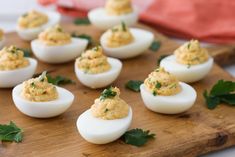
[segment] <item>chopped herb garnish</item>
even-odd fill
[[[174,83],[168,87],[171,88],[169,89],[176,88],[177,84],[175,83]]]
[[[53,84],[56,85],[63,85],[72,83],[76,83],[74,81],[66,77],[65,77],[58,75],[54,77],[50,76],[52,75],[47,74],[46,76],[48,80],[48,82]]]
[[[38,77],[43,74],[41,73],[43,72],[41,72],[34,74],[33,77],[34,78]],[[48,74],[56,70],[48,70],[47,73]]]
[[[125,142],[127,144],[133,145],[139,147],[144,145],[149,139],[153,139],[155,138],[155,134],[150,134],[150,131],[149,130],[143,131],[142,129],[136,128],[137,129],[133,129],[126,132],[125,133],[121,138],[121,140]]]
[[[28,13],[25,13],[21,16],[24,17],[28,16]]]
[[[190,49],[191,43],[189,42],[187,46],[188,49]]]
[[[18,143],[22,141],[23,136],[22,133],[23,133],[22,129],[21,129],[15,125],[15,122],[14,124],[11,120],[10,122],[7,126],[7,124],[0,124],[0,141],[6,141],[13,142],[13,141]]]
[[[156,89],[160,89],[161,87],[161,83],[159,82],[157,82],[155,86]]]
[[[58,75],[54,77],[48,74],[47,73],[45,70],[44,72],[40,74],[41,73],[35,74],[34,74],[33,78],[38,77],[39,77],[40,81],[44,81],[45,76],[47,77],[48,83],[51,83],[55,85],[64,85],[66,84],[75,83],[74,81],[66,77],[65,77]],[[52,73],[52,70],[51,71]]]
[[[153,91],[152,95],[153,94],[155,97],[157,95],[156,91]]]
[[[61,27],[57,27],[57,31],[60,32],[62,32],[62,28]]]
[[[110,87],[106,89],[101,93],[100,100],[104,100],[108,98],[112,98],[116,96],[117,93],[111,89],[113,89],[114,88]]]
[[[88,18],[77,18],[74,20],[74,24],[79,25],[90,25],[90,22]]]
[[[203,95],[206,101],[206,102],[208,109],[213,109],[217,107],[220,103],[224,103],[233,106],[235,106],[235,82],[229,81],[219,80],[212,88],[208,93],[206,89],[203,94]]]
[[[191,64],[189,64],[188,63],[187,68],[190,68],[191,66]]]
[[[39,76],[39,80],[42,82],[43,82],[45,77],[46,77],[47,73],[47,71],[45,71]]]
[[[143,84],[143,81],[137,80],[129,80],[125,85],[126,88],[136,92],[139,92],[140,90],[140,85]]]
[[[159,66],[161,61],[165,58],[169,56],[170,55],[165,54],[167,55],[163,55],[159,56],[158,60],[157,61],[157,65]]]
[[[98,45],[93,48],[94,51],[98,51],[99,50],[99,46]]]
[[[161,42],[159,41],[155,41],[157,40],[153,41],[149,48],[151,51],[155,52],[160,48],[161,44]]]
[[[105,113],[109,111],[110,110],[106,108],[104,112]]]
[[[13,47],[11,51],[12,53],[16,53],[14,52],[21,50],[19,51],[23,51],[24,55],[24,57],[30,57],[32,53],[32,51],[28,48],[19,48]]]
[[[30,85],[34,88],[35,88],[35,83],[33,81]]]
[[[123,31],[127,31],[126,25],[123,21],[121,24],[122,25],[122,29]]]
[[[119,30],[116,28],[112,28],[112,30],[111,28],[112,32],[117,32]]]
[[[92,37],[86,34],[78,34],[75,32],[71,34],[72,37],[84,39],[88,40],[88,44],[89,46],[93,45],[94,42],[93,41]]]

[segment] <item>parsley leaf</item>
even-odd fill
[[[161,61],[165,58],[169,56],[170,55],[167,54],[159,56],[158,60],[157,61],[157,65],[159,66]]]
[[[160,82],[157,82],[155,86],[155,88],[160,89],[162,85],[161,84]]]
[[[127,31],[126,25],[122,20],[121,26],[122,24],[122,29],[123,31]]]
[[[74,81],[66,77],[65,77],[58,75],[54,77],[50,76],[52,75],[47,74],[46,77],[47,75],[48,82],[53,84],[56,85],[63,85],[67,84],[74,83]]]
[[[150,131],[149,130],[143,131],[142,129],[136,128],[137,129],[133,129],[126,132],[125,133],[121,138],[121,140],[122,140],[127,144],[129,144],[140,147],[141,146],[145,144],[149,139],[151,139],[155,138],[155,134],[150,134]]]
[[[23,132],[22,129],[18,128],[11,120],[10,122],[7,126],[7,124],[0,124],[0,140],[3,141],[10,141],[10,142],[14,141],[18,143],[21,142],[23,137],[22,132]]]
[[[117,93],[111,89],[113,88],[111,87],[110,87],[106,89],[101,93],[100,100],[105,100],[107,98],[111,98],[115,97]]]
[[[136,92],[139,92],[140,90],[140,85],[143,84],[143,81],[137,80],[129,80],[125,85],[126,88]]]
[[[77,18],[74,20],[74,24],[79,25],[90,25],[90,22],[88,18]]]
[[[40,73],[35,73],[32,78],[35,78],[40,76],[40,74],[41,76],[43,72],[38,72]],[[56,70],[54,69],[50,70],[48,70],[47,73],[47,75],[52,72]]]
[[[235,92],[234,94],[235,88],[235,82],[229,81],[219,80],[212,88],[210,92],[208,93],[206,89],[203,94],[203,95],[206,101],[206,102],[208,109],[213,109],[217,107],[220,103],[225,103],[229,105],[235,106]]]
[[[24,57],[30,57],[32,53],[32,51],[28,48],[16,48],[19,50],[23,51],[24,55]]]
[[[69,78],[62,76],[58,75],[54,77],[50,75],[46,72],[44,71],[45,72],[35,74],[34,73],[33,78],[38,77],[43,78],[45,77],[41,75],[43,74],[46,75],[47,78],[49,83],[51,83],[55,85],[63,85],[72,83],[76,83],[74,81]],[[49,71],[51,72],[54,70]]]
[[[155,52],[159,49],[161,45],[160,41],[155,41],[157,40],[153,41],[150,47],[148,48],[152,51]]]
[[[74,31],[71,35],[72,37],[84,39],[88,40],[88,45],[91,45],[89,46],[93,45],[94,41],[93,41],[92,37],[86,34],[78,34],[75,32]]]

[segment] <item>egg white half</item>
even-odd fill
[[[3,37],[0,41],[0,48],[1,50],[4,46],[5,42],[5,37]]]
[[[174,75],[181,81],[189,83],[198,81],[202,79],[209,73],[212,68],[213,64],[213,58],[211,57],[205,62],[201,64],[188,66],[188,65],[181,64],[176,62],[176,59],[174,55],[172,55],[163,59],[160,63],[160,67],[164,67],[166,71],[167,71]]]
[[[116,140],[122,136],[128,129],[131,123],[132,119],[132,110],[130,106],[129,108],[129,112],[127,117],[121,119],[109,120],[104,120],[93,116],[90,109],[86,111],[79,116],[77,120],[77,128],[81,136],[86,140],[91,143],[98,144],[104,144],[109,143]]]
[[[74,38],[72,38],[71,43],[69,43],[65,45],[53,46],[49,46],[42,42],[38,39],[36,39],[31,42],[31,45],[33,52],[38,59],[44,62],[50,63],[54,63],[54,64],[58,63],[62,63],[67,62],[73,60],[79,56],[86,48],[88,44],[88,40],[84,39]]]
[[[119,47],[113,48],[107,46],[107,32],[102,35],[100,39],[100,41],[101,45],[104,50],[105,54],[106,54],[113,57],[123,59],[134,57],[139,55],[145,52],[150,46],[154,39],[154,34],[148,31],[136,28],[130,28],[130,32],[131,32],[134,38],[134,41],[131,43],[130,44]]]
[[[122,68],[122,63],[120,60],[113,58],[108,57],[107,59],[111,66],[111,68],[109,71],[101,73],[95,74],[90,74],[86,73],[78,68],[75,61],[75,72],[77,77],[82,84],[91,88],[95,88],[93,89],[105,87],[109,85],[116,80],[120,73]]]
[[[97,8],[92,10],[88,13],[88,17],[92,24],[100,29],[105,30],[106,30],[120,24],[121,22],[125,22],[126,25],[131,26],[135,24],[138,20],[138,12],[136,8],[133,9],[133,12],[127,14],[119,15],[108,15],[105,10],[105,8]]]
[[[61,18],[61,15],[59,13],[55,12],[51,12],[47,11],[49,12],[44,12],[48,17],[48,21],[47,23],[35,28],[24,29],[20,27],[17,25],[16,29],[18,34],[23,40],[30,41],[37,38],[40,32],[41,32],[45,29],[49,27],[53,26],[59,23]]]
[[[1,71],[0,72],[0,88],[8,88],[13,87],[32,77],[35,72],[37,65],[37,61],[35,59],[31,58],[27,58],[29,61],[29,65],[26,67],[21,68],[13,70]]]
[[[74,95],[66,89],[56,86],[56,88],[58,92],[58,99],[52,101],[42,102],[35,102],[29,101],[23,98],[21,95],[22,90],[23,86],[24,85],[20,84],[13,89],[12,94],[13,100],[15,104],[19,111],[23,112],[22,113],[31,117],[40,118],[47,118],[56,116],[61,114],[67,110],[71,105],[72,104],[74,99]]]
[[[144,84],[143,84],[140,86],[141,96],[143,100],[146,107],[151,110],[155,112],[166,114],[177,114],[183,112],[184,112],[192,107],[195,102],[197,95],[196,91],[189,85],[185,84],[187,83],[180,82],[180,85],[182,89],[181,92],[175,95],[169,96],[165,96],[157,95],[155,96],[147,90]]]

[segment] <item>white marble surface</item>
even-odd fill
[[[52,6],[46,8],[44,7],[39,6],[36,2],[36,0],[0,0],[0,28],[2,28],[7,32],[16,30],[15,29],[16,21],[17,17],[28,10],[32,9],[49,10],[54,10],[54,7]],[[204,157],[235,157],[235,147],[233,147],[227,149],[212,153],[205,155],[201,156]],[[234,76],[235,76],[235,65],[230,66],[224,68],[226,69],[226,70]],[[67,20],[67,18],[63,16],[63,20]],[[177,40],[178,42],[182,42],[183,41]]]

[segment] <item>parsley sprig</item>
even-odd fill
[[[140,85],[143,84],[143,81],[137,80],[129,80],[125,85],[126,88],[131,90],[135,92],[139,92],[140,90]]]
[[[46,76],[49,83],[51,83],[55,85],[63,85],[72,83],[76,83],[74,81],[69,78],[59,75],[55,76],[54,77],[49,74],[45,71],[41,73],[34,74],[33,78],[38,77],[40,77],[40,81],[41,80]],[[51,70],[50,72],[52,72]]]
[[[18,126],[17,128],[16,124],[13,122],[11,120],[9,124],[0,124],[0,141],[6,141],[13,142],[13,141],[18,143],[22,141],[23,137],[22,132],[23,134],[22,128],[21,130]]]
[[[90,25],[90,22],[88,18],[77,18],[74,20],[74,24],[79,25]]]
[[[161,42],[159,41],[154,40],[150,46],[149,49],[154,52],[156,52],[161,46]]]
[[[208,109],[213,109],[217,107],[220,103],[224,103],[230,105],[235,106],[235,82],[222,80],[219,80],[212,88],[208,93],[206,89],[203,94],[203,95],[206,101],[206,102]]]
[[[133,129],[126,132],[121,138],[121,140],[125,142],[126,144],[130,144],[138,147],[142,146],[150,139],[151,139],[155,138],[155,134],[150,133],[150,131],[149,130],[143,131],[142,129],[136,128],[137,129]]]
[[[51,83],[55,85],[63,85],[67,84],[76,83],[74,81],[69,78],[62,76],[58,75],[54,77],[48,74],[46,75],[49,83]]]
[[[110,87],[106,89],[101,93],[100,100],[104,100],[108,98],[112,98],[116,96],[117,94],[118,93],[112,90],[113,88],[114,87]]]
[[[88,45],[91,46],[95,43],[94,42],[91,36],[86,34],[79,34],[75,32],[74,32],[70,35],[75,38],[79,38],[88,40]]]

